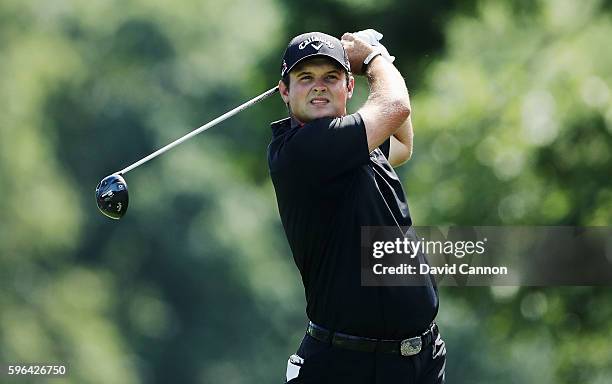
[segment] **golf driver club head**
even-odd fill
[[[126,182],[120,174],[114,174],[104,178],[98,185],[96,188],[96,197],[97,205],[101,213],[110,218],[118,220],[124,216],[128,207],[128,190]]]

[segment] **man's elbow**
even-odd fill
[[[401,100],[396,101],[388,104],[385,118],[387,122],[387,128],[390,132],[389,133],[390,135],[395,134],[397,130],[401,128],[406,121],[410,115],[410,105],[406,103]]]
[[[410,103],[408,99],[402,99],[395,100],[392,105],[392,110],[394,114],[398,121],[399,121],[403,124],[410,115],[411,111]]]

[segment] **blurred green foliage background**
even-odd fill
[[[279,97],[263,102],[131,173],[127,177],[132,201],[127,216],[118,223],[102,217],[95,208],[94,189],[98,181],[277,83],[282,52],[291,36],[315,29],[335,35],[372,27],[384,33],[384,41],[404,76],[411,92],[415,138],[414,158],[399,169],[416,225],[562,225],[609,226],[612,215],[612,93],[611,2],[594,0],[468,1],[459,3],[386,0],[312,0],[308,2],[227,0],[144,1],[2,0],[0,8],[0,362],[65,362],[71,375],[57,383],[279,383],[283,380],[287,356],[295,351],[305,329],[303,290],[281,227],[264,154],[271,134],[267,124],[287,114]],[[612,371],[612,293],[609,287],[442,288],[439,322],[448,347],[448,383],[611,383]],[[367,97],[367,83],[361,79],[350,109],[354,112]]]

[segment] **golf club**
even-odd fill
[[[256,97],[229,111],[204,125],[194,130],[127,167],[102,179],[96,188],[96,199],[97,205],[101,213],[110,218],[118,220],[124,216],[127,210],[129,198],[127,184],[123,176],[128,172],[147,162],[189,139],[255,104],[260,101],[269,97],[278,91],[278,85]]]

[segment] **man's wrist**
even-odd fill
[[[365,73],[367,72],[369,65],[376,57],[381,56],[382,56],[382,52],[378,49],[373,49],[370,53],[363,61],[362,68],[363,68],[362,72]]]
[[[377,60],[379,60],[383,57],[382,53],[378,51],[374,51],[364,61],[363,66],[363,70],[362,72],[366,75],[368,75],[368,70],[372,67],[372,63]]]
[[[367,67],[368,64],[378,55],[382,55],[382,52],[379,50],[375,49],[364,59],[363,64]]]

